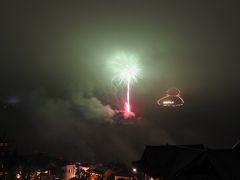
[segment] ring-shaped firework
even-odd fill
[[[157,103],[159,106],[172,107],[182,106],[184,104],[184,100],[181,98],[180,94],[180,90],[176,88],[172,88],[168,90],[167,89],[166,95],[158,100]]]

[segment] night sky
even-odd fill
[[[240,35],[240,12],[236,1],[146,1],[82,1],[2,1],[0,7],[0,77],[1,81],[0,96],[0,136],[6,137],[15,143],[20,153],[44,152],[78,160],[115,161],[121,161],[128,162],[139,159],[145,145],[178,144],[202,143],[209,147],[216,148],[222,148],[231,147],[240,137],[239,94],[240,72],[240,53],[239,49]],[[138,55],[143,77],[132,88],[132,102],[136,117],[134,124],[116,123],[112,121],[112,113],[121,106],[117,100],[121,90],[112,87],[111,82],[112,74],[107,64],[111,57],[120,52]],[[181,90],[181,95],[185,102],[184,106],[179,108],[167,108],[159,107],[156,102],[160,97],[164,96],[167,89],[175,86]]]

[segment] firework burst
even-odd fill
[[[130,97],[130,92],[131,84],[135,82],[136,83],[138,79],[141,75],[141,70],[138,63],[138,59],[136,56],[132,55],[128,55],[124,53],[121,53],[120,55],[114,56],[112,61],[110,61],[111,68],[113,71],[114,75],[112,79],[113,82],[120,86],[121,85],[122,85],[126,86],[127,90],[127,92],[125,102],[125,113],[129,114],[133,114],[132,110],[131,112]]]

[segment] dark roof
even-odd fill
[[[167,145],[165,146],[146,146],[145,150],[140,161],[139,160],[138,168],[139,168],[148,173],[153,175],[153,177],[165,176],[169,176],[169,175],[174,173],[187,164],[191,162],[191,161],[202,153],[202,150],[197,148],[190,148],[186,146],[179,146]]]
[[[187,171],[191,171],[191,169],[198,168],[204,169],[207,166],[211,167],[211,171],[216,173],[215,174],[215,175],[223,180],[225,180],[240,179],[240,173],[239,175],[240,169],[240,151],[234,151],[231,149],[225,149],[221,150],[220,148],[219,150],[207,149],[202,155],[195,159],[181,170],[182,171],[186,172]]]
[[[140,170],[154,177],[171,177],[175,176],[184,172],[188,172],[196,168],[203,168],[207,166],[211,167],[215,174],[220,177],[224,180],[230,180],[230,177],[240,179],[240,152],[232,149],[205,149],[203,145],[199,144],[200,145],[175,145],[153,146],[146,146],[143,154],[140,160],[131,163]]]
[[[236,144],[233,145],[232,149],[239,150],[240,150],[240,140],[238,140]]]
[[[118,171],[113,174],[116,176],[129,177],[133,177],[133,173],[128,169],[125,169]]]
[[[202,144],[195,144],[191,145],[176,145],[179,147],[184,147],[196,149],[203,149],[201,150],[205,149],[204,145]]]

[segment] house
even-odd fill
[[[84,176],[87,177],[89,176],[90,179],[99,180],[97,179],[105,180],[109,179],[112,174],[112,170],[108,167],[100,163],[96,164],[84,163],[80,163],[79,168],[86,173],[81,174]]]
[[[136,173],[132,171],[129,167],[125,166],[123,166],[119,168],[116,168],[112,175],[114,176],[114,180],[132,180],[136,179],[135,174],[136,176]]]
[[[18,161],[18,158],[16,154],[16,149],[14,147],[13,143],[9,142],[6,138],[0,138],[0,179],[9,177],[10,172],[8,171],[11,169],[15,168],[16,165]]]
[[[135,178],[133,174],[133,173],[128,170],[129,171],[125,170],[124,170],[114,173],[114,180],[134,180]]]
[[[235,148],[225,149],[208,149],[201,145],[164,145],[162,146],[146,146],[146,147],[140,160],[132,162],[132,164],[138,171],[138,179],[180,180],[199,180],[203,179],[210,180],[233,180],[240,179],[240,152],[238,148],[238,144]]]
[[[62,167],[63,171],[63,178],[64,180],[68,180],[75,177],[76,175],[76,165],[74,164],[69,164],[67,165],[66,165]]]

